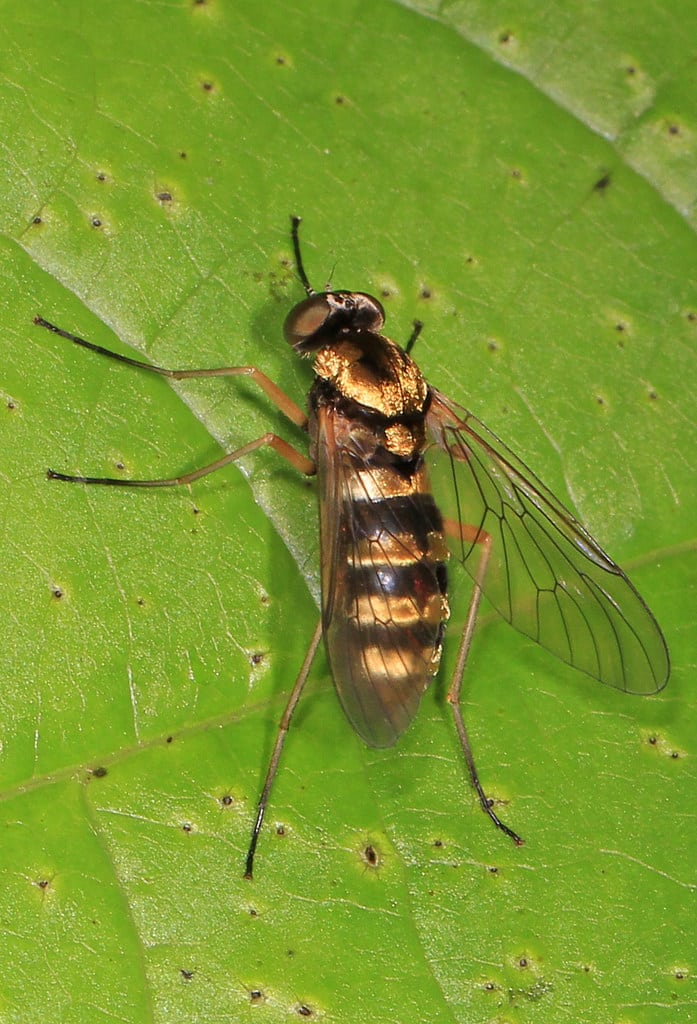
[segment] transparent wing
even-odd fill
[[[426,425],[434,443],[427,455],[433,478],[434,493],[446,520],[473,526],[491,537],[491,551],[482,590],[498,612],[516,628],[566,662],[605,683],[634,694],[652,694],[664,687],[670,668],[667,646],[656,620],[626,575],[605,553],[575,518],[500,440],[468,412],[434,390]],[[474,531],[462,531],[451,546],[454,554],[475,579],[482,545],[467,539]]]

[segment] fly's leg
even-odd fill
[[[239,376],[248,377],[256,383],[287,418],[303,429],[307,427],[307,416],[273,381],[255,367],[224,367],[205,369],[172,370],[157,366],[119,354],[81,338],[54,325],[38,315],[33,321],[38,325],[82,347],[127,365],[157,373],[168,378],[177,380],[206,377]],[[51,479],[77,483],[135,487],[164,487],[190,484],[264,446],[271,447],[304,475],[314,475],[315,467],[313,462],[275,434],[268,432],[259,438],[207,465],[184,475],[170,478],[143,480],[74,476],[49,469],[47,475]]]
[[[133,367],[153,372],[174,380],[210,377],[239,376],[249,377],[258,385],[286,417],[304,430],[307,426],[307,416],[280,388],[256,367],[243,366],[239,367],[200,368],[188,369],[168,369],[122,355],[83,339],[54,325],[40,316],[35,316],[34,323],[86,349]]]
[[[246,859],[245,878],[252,879],[255,853],[269,798],[278,767],[283,748],[293,715],[305,684],[322,636],[322,623],[320,619],[315,630],[309,647],[280,722],[261,795],[259,800],[256,817]]]
[[[411,353],[412,349],[422,330],[424,325],[422,321],[416,320],[413,323],[413,328],[404,350],[407,354]]]
[[[462,634],[455,668],[447,697],[452,709],[458,735],[473,786],[478,796],[482,808],[496,827],[510,837],[516,845],[523,845],[524,840],[501,820],[493,810],[492,802],[486,795],[480,782],[464,720],[460,703],[462,683],[476,622],[482,595],[482,587],[490,556],[492,540],[491,535],[474,527],[447,520],[444,525],[446,532],[457,537],[462,542],[481,545],[481,555],[474,582],[473,590],[466,622]]]
[[[190,484],[210,474],[264,446],[271,447],[295,468],[305,475],[310,476],[315,474],[316,468],[314,463],[284,440],[273,433],[267,433],[236,450],[205,466],[178,477],[157,479],[125,479],[75,476],[48,469],[47,478],[76,483],[131,487],[164,487]]]

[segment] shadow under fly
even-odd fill
[[[298,276],[307,296],[287,314],[284,337],[297,354],[314,359],[307,414],[258,368],[249,366],[170,370],[114,353],[36,317],[34,323],[99,355],[173,379],[234,376],[249,377],[293,424],[310,435],[307,455],[271,431],[195,471],[165,479],[133,480],[79,476],[48,470],[48,478],[75,483],[133,487],[165,487],[189,484],[268,445],[300,473],[317,477],[321,560],[322,612],[280,723],[257,810],[246,860],[245,877],[252,878],[256,849],[287,732],[322,638],[338,696],[352,726],[368,746],[387,747],[395,743],[414,718],[423,694],[438,669],[448,616],[448,564],[450,557],[464,565],[473,582],[470,603],[447,696],[470,778],[485,814],[518,845],[522,838],[498,817],[479,780],[460,706],[461,686],[482,594],[510,624],[575,668],[628,693],[653,694],[666,684],[670,666],[666,644],[655,618],[631,582],[576,519],[494,434],[472,415],[427,383],[410,354],[422,326],[418,321],[404,349],[381,334],[385,317],[380,301],[365,292],[313,290],[305,271],[299,245],[300,218],[291,218],[291,238]]]

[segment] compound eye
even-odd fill
[[[355,293],[354,297],[356,309],[356,317],[360,319],[369,330],[378,331],[384,326],[385,318],[384,308],[381,303],[374,297],[366,293]]]
[[[284,335],[287,342],[295,347],[301,345],[322,328],[331,312],[325,293],[308,297],[294,307],[288,315],[284,324]]]
[[[383,308],[379,301],[367,293],[342,291],[326,293],[329,309],[337,313],[337,325],[346,330],[369,331],[379,331],[384,324],[385,317]]]

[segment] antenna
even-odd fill
[[[299,236],[299,228],[302,219],[297,216],[291,216],[291,235],[297,272],[303,286],[308,296],[313,296],[319,294],[312,287],[305,271],[300,249]]]

